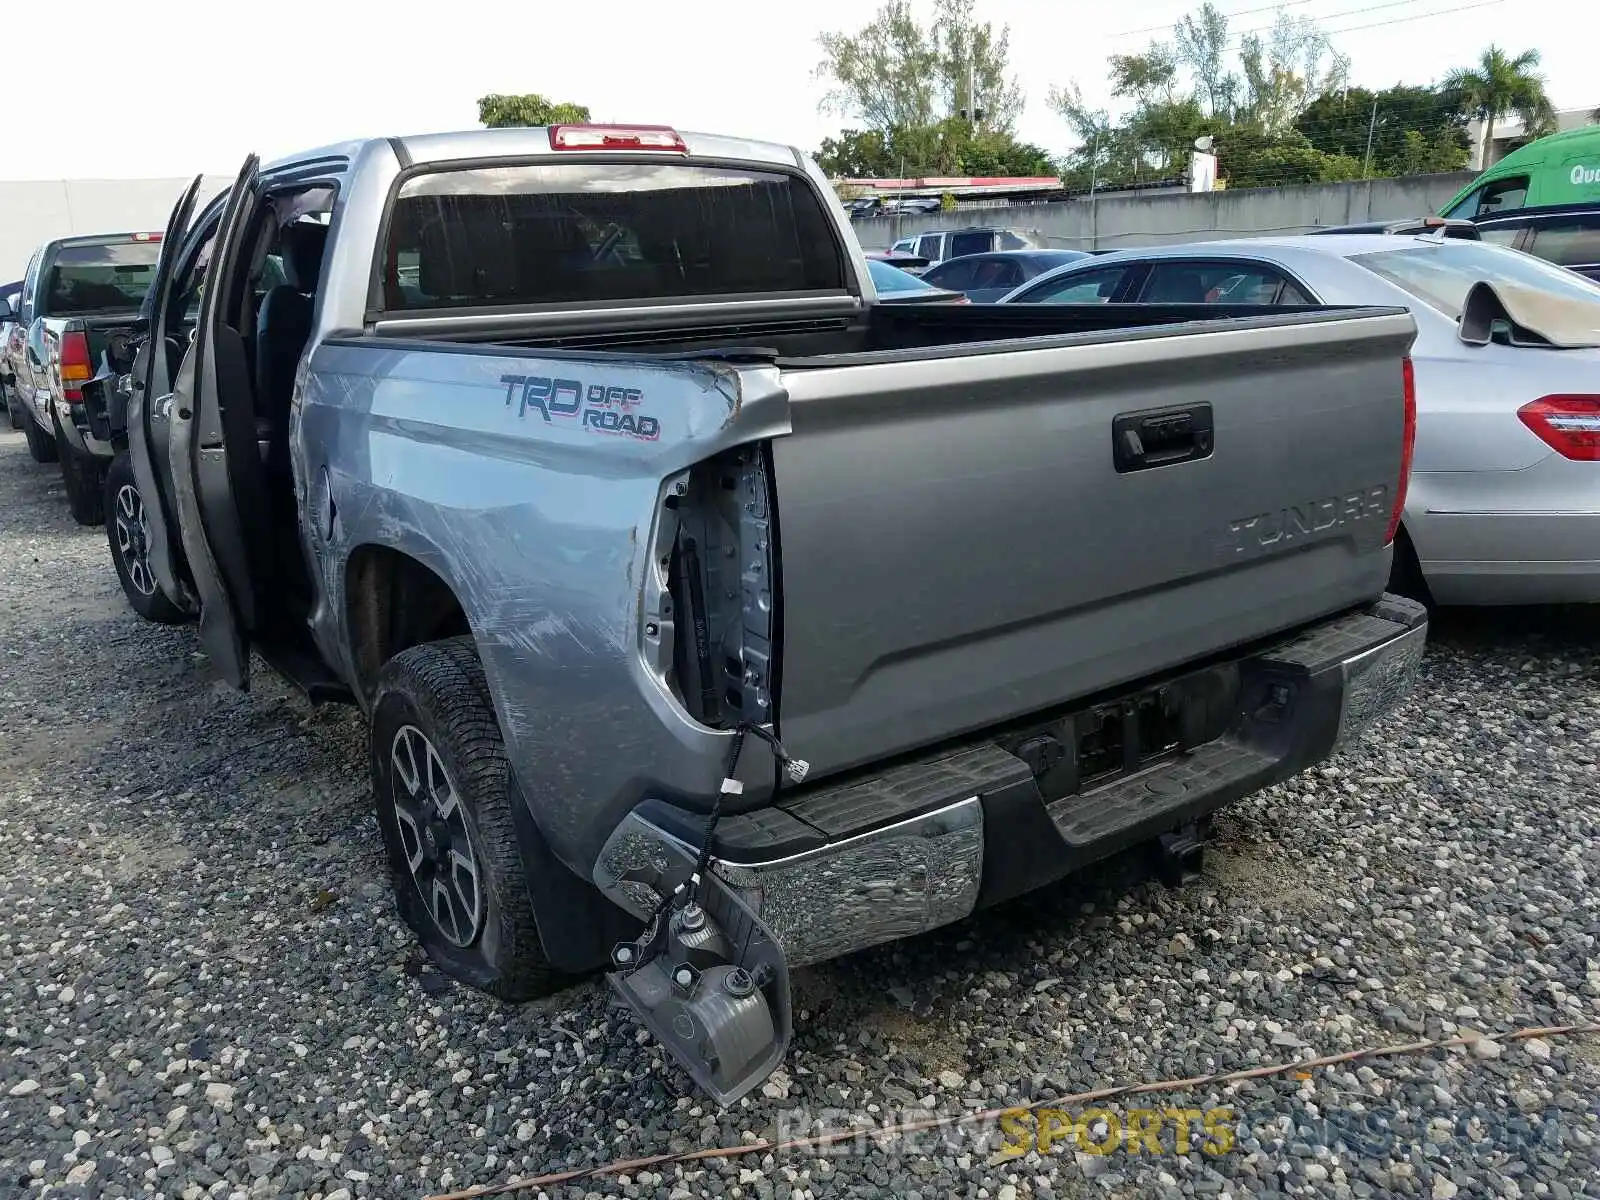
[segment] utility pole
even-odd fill
[[[967,56],[967,76],[965,104],[958,108],[958,115],[969,122],[969,131],[976,134],[979,121],[985,113],[978,106],[976,91],[976,43],[975,38],[969,42]]]
[[[1363,180],[1369,178],[1372,149],[1375,129],[1375,124],[1378,107],[1378,103],[1375,98],[1373,105],[1371,117],[1369,123],[1369,132],[1366,147],[1363,170]]]
[[[975,38],[969,43],[968,64],[968,106],[970,118],[970,127],[976,133],[978,111],[975,87],[975,59],[976,55]]]
[[[1094,136],[1091,161],[1090,222],[1090,250],[1098,249],[1097,193],[1098,179],[1098,148],[1100,137],[1100,130],[1097,125]]]

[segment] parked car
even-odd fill
[[[914,254],[936,263],[952,258],[995,251],[1033,249],[1032,238],[1009,229],[967,227],[958,230],[927,231],[896,241],[890,249],[895,253]]]
[[[13,335],[19,328],[16,318],[21,306],[22,281],[16,281],[0,285],[0,311],[7,315],[0,317],[0,399],[12,428],[21,430],[23,414],[20,401],[14,402],[12,398],[13,383],[6,360],[5,347],[9,345]]]
[[[1103,256],[1085,267],[1068,267],[1041,277],[1005,298],[1005,304],[1151,301],[1201,303],[1247,295],[1266,305],[1406,303],[1418,321],[1418,338],[1412,353],[1420,414],[1414,464],[1391,586],[1447,604],[1477,605],[1600,601],[1600,369],[1600,349],[1554,349],[1511,344],[1467,345],[1457,334],[1466,291],[1478,281],[1531,288],[1551,298],[1597,307],[1593,324],[1600,329],[1600,286],[1574,273],[1491,243],[1446,238],[1357,235],[1335,238],[1306,235],[1157,247]]]
[[[1511,247],[1600,281],[1600,198],[1593,201],[1519,209],[1477,217],[1473,222],[1482,240]]]
[[[401,913],[443,971],[505,997],[530,997],[597,966],[699,1084],[725,1104],[757,1085],[781,1060],[790,1034],[789,968],[942,925],[1159,835],[1168,861],[1192,862],[1211,811],[1333,753],[1403,694],[1424,648],[1426,609],[1385,593],[1414,420],[1405,361],[1417,324],[1401,307],[1318,310],[1195,323],[1186,309],[1093,313],[964,304],[885,304],[823,173],[795,148],[645,128],[562,126],[376,139],[242,168],[216,223],[192,343],[184,347],[185,256],[163,254],[153,288],[151,346],[127,411],[129,452],[148,516],[172,511],[151,565],[165,588],[181,553],[202,615],[197,634],[223,680],[247,688],[251,649],[305,687],[354,701],[369,717],[372,785]],[[263,251],[295,265],[256,305]],[[190,190],[170,223],[173,241],[196,245]],[[1286,535],[1285,512],[1318,519]]]
[[[1413,235],[1431,233],[1470,240],[1479,240],[1478,226],[1468,220],[1426,216],[1380,221],[1375,221],[1329,227],[1308,231],[1309,235],[1323,235],[1361,233],[1366,234]]]
[[[885,304],[908,303],[968,303],[968,298],[960,292],[933,286],[916,276],[885,261],[869,258],[867,264],[877,301]]]
[[[113,449],[89,431],[82,409],[82,384],[92,377],[101,354],[129,335],[155,268],[160,249],[159,232],[65,237],[47,242],[36,252],[24,282],[19,322],[27,327],[21,354],[7,360],[15,374],[24,409],[24,429],[31,455],[40,463],[59,460],[71,512],[80,524],[98,524],[105,518],[101,506],[105,470]]]
[[[1011,250],[969,255],[948,259],[925,270],[921,278],[932,285],[964,293],[973,303],[993,303],[1025,282],[1051,269],[1090,257],[1086,252],[1062,249],[1050,250]]]
[[[1585,202],[1600,202],[1600,125],[1595,125],[1546,136],[1520,147],[1490,167],[1440,209],[1442,217],[1470,219],[1504,213],[1514,209]]]
[[[916,255],[891,251],[866,251],[866,257],[869,262],[881,262],[894,267],[903,272],[919,276],[930,264],[928,260]]]

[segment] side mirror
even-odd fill
[[[17,314],[8,299],[0,298],[0,322],[11,321],[17,320]]]

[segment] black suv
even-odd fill
[[[1473,218],[1481,239],[1518,249],[1600,281],[1600,200],[1495,211]]]

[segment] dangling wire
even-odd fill
[[[802,781],[809,772],[809,762],[791,756],[776,735],[763,726],[741,721],[732,732],[724,775],[708,815],[695,865],[690,877],[667,894],[662,896],[646,921],[640,937],[646,939],[667,910],[681,897],[685,903],[698,899],[712,856],[715,831],[721,818],[725,797],[743,795],[743,784],[736,776],[747,736],[753,735],[767,744],[789,780],[796,783]]]

